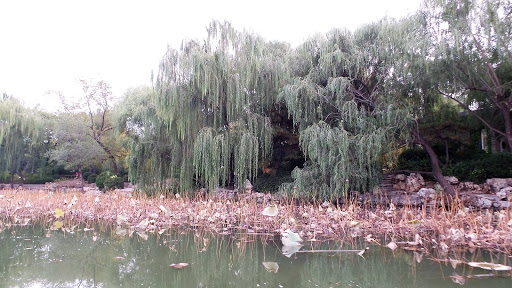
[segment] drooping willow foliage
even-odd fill
[[[0,146],[1,150],[0,157],[0,163],[4,163],[5,166],[1,168],[14,173],[21,173],[27,163],[27,159],[33,146],[37,144],[43,136],[44,132],[44,128],[36,112],[26,108],[16,99],[12,97],[4,95],[0,100]]]
[[[393,69],[392,57],[389,52],[389,44],[388,23],[384,22],[364,26],[352,33],[345,30],[333,30],[324,37],[313,38],[297,49],[294,56],[302,64],[292,84],[285,86],[279,97],[284,100],[291,116],[299,129],[301,148],[309,160],[303,169],[295,169],[293,173],[294,183],[283,187],[284,191],[309,196],[331,199],[339,197],[352,190],[370,191],[377,182],[382,171],[381,157],[402,135],[407,122],[407,113],[396,105],[393,95],[384,88],[384,82],[392,77]]]
[[[289,78],[288,69],[284,59],[290,46],[280,43],[266,42],[260,37],[251,33],[237,31],[228,23],[212,22],[208,28],[208,35],[204,42],[192,41],[183,42],[180,51],[169,48],[162,61],[156,77],[152,107],[130,121],[140,121],[136,133],[139,140],[132,143],[132,154],[129,160],[136,169],[131,172],[131,178],[139,181],[148,180],[147,173],[161,180],[179,181],[180,190],[187,190],[192,187],[194,178],[200,184],[212,189],[220,185],[225,185],[245,183],[245,179],[255,177],[259,162],[270,155],[272,144],[272,129],[267,113],[274,103],[279,90]]]
[[[146,89],[126,98],[118,118],[118,126],[131,137],[131,153],[128,159],[131,179],[144,186],[167,182],[178,183],[179,190],[189,190],[195,181],[211,189],[220,185],[241,184],[245,179],[255,177],[260,162],[271,154],[272,130],[269,112],[279,101],[284,101],[300,135],[300,145],[308,160],[306,167],[293,171],[295,182],[288,186],[292,191],[326,198],[339,197],[351,189],[367,191],[372,188],[381,172],[380,157],[402,136],[406,115],[394,102],[394,97],[385,91],[383,82],[392,76],[393,67],[390,55],[389,25],[376,24],[365,26],[354,33],[341,30],[332,31],[326,38],[314,38],[294,50],[280,43],[269,43],[252,33],[235,31],[228,23],[212,22],[208,29],[208,35],[204,42],[192,41],[184,42],[180,50],[169,49],[161,62],[154,89]]]
[[[157,117],[154,102],[154,89],[147,87],[139,87],[127,91],[124,98],[115,111],[114,120],[119,132],[125,134],[129,140],[127,145],[130,152],[126,159],[129,169],[129,178],[142,187],[147,187],[152,185],[159,189],[164,183],[165,179],[170,178],[170,175],[175,175],[176,171],[171,170],[172,166],[169,164],[171,159],[179,159],[180,154],[172,147],[179,147],[179,145],[171,146],[166,136],[167,129],[161,120]]]

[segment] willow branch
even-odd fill
[[[506,134],[499,130],[495,128],[489,123],[474,111],[472,110],[465,104],[459,100],[452,96],[447,93],[438,90],[441,94],[451,99],[456,102],[466,110],[470,113],[476,117],[483,123],[491,130],[505,137],[506,137]]]
[[[499,79],[496,73],[496,72],[490,63],[486,61],[487,63],[487,72],[489,75],[493,84],[496,88],[498,93],[496,94],[503,95]],[[481,56],[484,60],[487,58],[480,43],[477,40],[475,35],[471,32],[474,41]]]

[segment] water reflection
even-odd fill
[[[361,257],[355,253],[297,253],[288,258],[283,255],[279,238],[262,241],[254,236],[215,237],[194,232],[184,233],[175,232],[149,236],[147,241],[135,234],[131,237],[120,237],[106,233],[97,233],[93,231],[69,233],[49,231],[36,227],[12,227],[0,233],[0,287],[220,287],[458,287],[456,279],[462,279],[465,287],[511,287],[512,278],[466,279],[469,274],[489,274],[483,270],[473,269],[465,265],[459,265],[453,268],[452,263],[431,261],[432,255],[400,250],[392,251],[384,247],[373,246]],[[505,255],[491,255],[481,252],[467,257],[477,261],[492,261],[509,265],[512,259]],[[339,247],[339,243],[307,244],[301,249],[365,249],[362,245]],[[191,265],[179,270],[169,266],[174,263],[187,263]]]

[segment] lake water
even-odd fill
[[[77,231],[73,233],[65,233],[61,231],[49,231],[38,226],[20,227],[13,226],[0,232],[0,287],[298,287],[460,287],[456,282],[464,283],[464,287],[512,287],[512,277],[483,277],[477,275],[493,273],[482,269],[459,264],[455,269],[448,263],[440,263],[427,259],[435,256],[422,253],[400,250],[392,251],[388,248],[373,245],[362,257],[350,252],[334,253],[296,253],[289,258],[282,254],[280,239],[274,238],[263,242],[255,236],[246,235],[232,236],[215,236],[193,232],[181,233],[168,231],[160,235],[150,234],[145,241],[146,234],[120,237],[112,233],[99,233],[92,231]],[[509,265],[512,260],[509,256],[478,252],[470,255],[465,255],[466,261],[489,261]],[[341,247],[338,242],[302,246],[301,251],[316,249],[361,249],[366,246],[352,244]],[[180,270],[169,266],[174,263],[189,263]]]

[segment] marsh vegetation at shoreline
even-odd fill
[[[0,228],[15,224],[30,225],[35,222],[45,223],[54,230],[72,231],[77,225],[113,227],[120,234],[131,235],[135,234],[144,235],[151,233],[160,234],[170,229],[192,228],[221,235],[249,234],[274,236],[279,235],[288,229],[298,234],[306,242],[327,241],[331,240],[348,241],[359,238],[374,244],[408,250],[421,251],[434,249],[442,253],[453,251],[473,251],[477,249],[483,249],[512,255],[512,210],[470,210],[464,206],[455,204],[450,208],[439,207],[385,206],[359,204],[354,200],[338,205],[328,202],[318,203],[282,198],[273,198],[264,203],[257,203],[256,199],[242,197],[238,200],[216,200],[206,197],[188,198],[177,195],[170,197],[145,197],[113,192],[97,194],[93,193],[71,193],[36,191],[2,190],[0,194],[0,215],[3,219]]]
[[[31,285],[68,287],[87,286],[123,286],[128,285],[192,287],[200,287],[205,284],[216,287],[239,287],[243,285],[258,285],[262,287],[343,287],[354,285],[361,287],[444,287],[466,284],[471,287],[505,287],[512,281],[509,271],[496,271],[511,266],[510,254],[498,250],[490,251],[484,248],[464,249],[454,246],[445,251],[411,243],[401,242],[398,234],[394,239],[399,248],[392,250],[387,243],[394,237],[382,235],[368,237],[364,222],[358,231],[348,223],[341,222],[351,234],[343,238],[325,237],[313,241],[305,236],[303,245],[290,256],[277,233],[253,232],[238,225],[233,229],[214,229],[212,223],[202,226],[199,220],[195,226],[177,224],[166,228],[164,222],[173,222],[161,212],[157,218],[145,215],[143,211],[156,213],[152,206],[158,204],[175,213],[171,205],[178,204],[185,209],[194,203],[188,199],[163,199],[145,206],[142,199],[132,199],[143,207],[139,217],[132,217],[133,206],[125,204],[113,205],[123,210],[127,218],[111,217],[107,220],[85,220],[78,215],[88,215],[83,206],[94,205],[96,196],[84,197],[67,192],[54,199],[67,202],[54,209],[54,202],[38,211],[52,209],[37,219],[27,217],[29,211],[36,212],[40,203],[29,197],[22,199],[31,202],[18,209],[9,217],[2,217],[0,227],[0,279],[7,285]],[[283,222],[286,205],[277,203],[278,215],[264,223]],[[131,199],[123,195],[99,196],[100,201],[113,200],[130,203]],[[225,203],[196,204],[196,208],[220,212],[217,206]],[[264,205],[254,205],[260,215]],[[313,213],[320,219],[328,206],[324,211]]]

